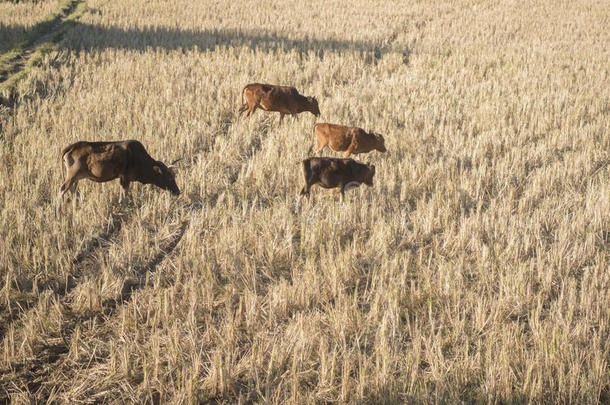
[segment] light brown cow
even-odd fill
[[[319,123],[314,125],[313,130],[311,152],[317,137],[317,147],[315,151],[317,153],[321,151],[327,146],[332,150],[336,152],[340,152],[345,151],[344,157],[347,158],[352,154],[367,153],[373,150],[377,150],[381,152],[386,152],[387,150],[384,143],[384,139],[382,135],[377,133],[368,133],[362,129],[357,127],[350,127],[339,125],[324,123]]]
[[[97,182],[106,182],[119,178],[122,188],[121,199],[122,203],[126,200],[130,182],[135,181],[145,184],[153,184],[176,195],[180,194],[171,165],[167,167],[163,162],[155,160],[149,155],[142,144],[136,140],[126,140],[128,141],[105,142],[91,142],[83,141],[72,144],[62,150],[60,164],[65,167],[67,171],[64,183],[62,184],[58,203],[62,202],[64,194],[69,190],[74,193],[79,180],[88,179]]]
[[[317,116],[321,114],[318,106],[318,102],[315,97],[306,97],[302,95],[293,87],[255,83],[246,85],[242,92],[242,106],[239,110],[240,116],[246,109],[248,118],[258,107],[266,111],[280,112],[280,125],[285,114],[290,114],[295,115],[302,112],[308,111]]]

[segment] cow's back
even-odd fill
[[[248,94],[252,94],[257,96],[257,98],[273,98],[290,96],[294,96],[299,94],[295,87],[289,86],[283,86],[267,84],[259,83],[252,83],[244,86],[244,91]]]
[[[327,175],[331,174],[339,177],[349,179],[353,174],[356,167],[354,164],[358,165],[359,164],[352,159],[347,159],[323,157],[312,157],[307,159],[309,162],[309,167],[311,167],[311,171],[323,175]]]
[[[338,152],[347,150],[351,144],[353,138],[358,132],[354,131],[356,128],[333,124],[323,123],[315,125],[314,130],[319,141],[320,145],[328,145],[333,151]]]
[[[135,140],[126,140],[120,142],[120,147],[128,151],[131,155],[147,157],[152,159],[143,145],[139,141]]]
[[[293,97],[299,95],[299,93],[295,87],[289,86],[273,86],[272,93],[280,94],[280,95]]]
[[[323,136],[324,138],[329,139],[336,137],[343,136],[348,133],[350,127],[340,125],[325,123],[317,123],[314,128],[316,132],[319,136]]]
[[[296,88],[287,86],[270,86],[271,88],[265,92],[261,100],[261,104],[269,108],[281,110],[286,110],[286,112],[291,112],[295,108],[294,104],[300,100],[300,96]]]
[[[67,153],[70,158],[75,158],[79,156],[84,155],[92,152],[91,142],[85,141],[79,141],[69,145],[62,150],[61,155],[63,158]]]

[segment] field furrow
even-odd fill
[[[8,312],[5,312],[1,328],[0,326],[0,339],[3,339],[8,330],[12,328],[12,333],[19,329],[19,326],[13,323],[24,316],[32,307],[38,303],[36,297],[49,291],[60,303],[76,287],[88,273],[84,262],[88,260],[96,260],[100,250],[105,248],[110,244],[113,237],[120,231],[122,223],[127,218],[128,212],[122,212],[120,213],[110,213],[108,225],[97,235],[85,241],[82,246],[74,256],[71,262],[70,269],[62,280],[55,280],[45,286],[35,285],[34,280],[22,280],[19,291],[23,298],[17,300],[13,300],[8,307]]]
[[[96,310],[83,315],[72,310],[70,298],[61,303],[64,321],[58,333],[59,337],[53,342],[42,344],[39,348],[41,355],[30,361],[17,363],[2,371],[3,378],[0,382],[0,391],[4,395],[0,400],[7,401],[13,392],[26,392],[43,402],[47,402],[55,386],[47,383],[52,380],[51,376],[58,371],[62,363],[66,361],[65,356],[70,352],[72,337],[77,329],[86,327],[87,323],[93,322],[96,326],[101,327],[108,317],[112,317],[117,311],[120,306],[130,301],[133,294],[137,291],[149,285],[149,277],[155,272],[156,268],[166,257],[172,253],[180,241],[189,223],[184,221],[174,234],[162,243],[157,254],[144,264],[131,270],[132,277],[123,281],[119,296],[101,302],[101,307]]]

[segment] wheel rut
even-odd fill
[[[54,339],[52,343],[44,344],[40,349],[39,355],[35,358],[18,363],[13,363],[9,369],[0,370],[0,403],[9,402],[12,394],[25,391],[30,393],[38,401],[46,402],[53,389],[48,378],[53,372],[56,366],[62,363],[70,350],[74,332],[78,326],[88,321],[95,320],[97,325],[102,325],[115,314],[121,307],[131,301],[134,293],[150,285],[149,276],[154,273],[158,267],[176,248],[183,236],[190,222],[184,219],[177,230],[167,239],[163,242],[157,253],[144,264],[131,270],[136,275],[124,281],[119,294],[113,298],[105,301],[101,304],[102,310],[83,314],[77,314],[72,311],[70,301],[65,299],[62,303],[65,321],[62,325],[59,334],[62,338]]]
[[[103,230],[93,237],[87,240],[76,254],[70,263],[72,269],[65,279],[45,288],[40,289],[38,293],[48,290],[52,291],[54,296],[61,300],[82,282],[82,280],[86,274],[84,266],[84,262],[94,257],[100,250],[107,249],[112,238],[117,235],[121,228],[123,223],[127,220],[129,213],[127,212],[110,214],[110,220]],[[4,338],[8,330],[23,316],[31,309],[35,307],[39,302],[32,297],[34,291],[33,282],[27,288],[19,288],[23,295],[16,299],[13,305],[19,307],[19,310],[10,309],[4,312],[0,317],[0,341]]]

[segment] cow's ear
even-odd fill
[[[153,165],[153,170],[158,174],[162,174],[162,171],[160,167],[155,165],[154,167]]]

